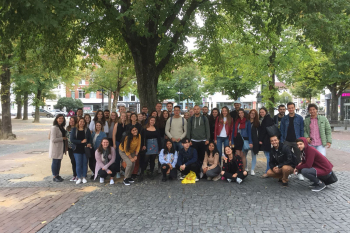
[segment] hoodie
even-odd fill
[[[299,171],[303,169],[304,168],[314,168],[317,172],[317,176],[325,176],[329,174],[332,170],[333,166],[325,156],[324,156],[318,151],[314,148],[308,145],[306,138],[302,137],[298,138],[304,141],[304,149],[302,152],[302,156],[305,156],[302,159],[301,165],[299,165],[295,168],[299,170]]]

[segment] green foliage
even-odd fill
[[[275,98],[277,104],[278,102],[279,106],[280,104],[284,104],[285,105],[289,102],[293,102],[293,98],[288,92],[284,92],[282,93]]]
[[[57,102],[57,105],[54,106],[55,109],[59,109],[61,110],[65,107],[67,112],[71,110],[71,109],[76,110],[79,108],[83,108],[84,106],[81,100],[79,99],[74,99],[70,97],[62,97],[64,98],[60,98]]]
[[[175,80],[173,79],[168,79],[164,80],[161,78],[160,77],[157,88],[157,98],[158,102],[161,102],[167,99],[173,99],[178,100],[178,94],[176,93],[179,91],[174,88]]]

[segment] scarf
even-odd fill
[[[103,148],[103,155],[104,163],[105,165],[109,163],[109,159],[108,154],[109,156],[108,149],[104,150]]]
[[[236,120],[235,125],[234,137],[238,136],[237,135],[238,128],[238,124],[240,124],[239,129],[243,129],[245,128],[246,118],[244,117],[243,119],[239,118]]]

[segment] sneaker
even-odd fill
[[[126,174],[124,173],[126,172],[122,171],[121,170],[120,175],[124,176]]]
[[[200,172],[200,179],[203,178],[203,174],[204,176],[203,172]]]
[[[61,176],[57,176],[57,177],[60,181],[61,182],[64,180]]]
[[[81,179],[77,179],[76,184],[79,184],[83,181]]]
[[[250,170],[247,168],[244,170],[248,172]]]
[[[85,177],[84,177],[82,181],[84,184],[88,182],[87,181]]]
[[[182,180],[187,176],[185,175],[181,175],[179,179]]]
[[[162,182],[166,182],[167,180],[166,176],[165,178],[164,176],[162,179]]]
[[[117,172],[116,177],[117,179],[121,178],[121,176],[120,172]]]
[[[113,185],[115,183],[113,178],[111,179],[110,180],[110,185]]]
[[[104,183],[104,178],[100,177],[100,183]]]
[[[128,178],[129,183],[134,183],[134,179],[132,178]]]
[[[326,185],[322,182],[320,183],[318,183],[313,189],[312,187],[312,191],[313,191],[317,192],[322,190],[326,188]]]
[[[225,179],[230,183],[232,180],[233,179]]]
[[[214,178],[211,177],[207,177],[207,180],[210,181]]]
[[[319,184],[316,183],[311,183],[313,184],[309,185],[309,188],[313,188]]]
[[[242,183],[243,180],[242,179],[237,177],[236,180],[236,181],[238,184]]]
[[[53,180],[55,182],[62,182],[58,177],[54,177]]]
[[[298,175],[298,179],[301,181],[304,181],[304,177],[300,172]]]
[[[284,187],[288,187],[288,182],[284,183],[282,183],[283,188]]]
[[[125,185],[129,186],[130,184],[128,179],[124,179],[123,181],[124,185]]]
[[[212,180],[214,181],[218,181],[221,177],[220,173],[219,175],[213,178]]]
[[[251,175],[254,176],[255,175],[255,171],[253,170],[251,170]]]
[[[69,180],[72,182],[76,181],[77,180],[75,176],[74,176]]]
[[[195,180],[196,182],[199,181],[199,178],[196,177]]]
[[[143,180],[143,176],[144,178],[143,174],[140,174],[139,178],[138,176],[138,182],[142,182]]]
[[[94,179],[95,175],[93,173],[90,178],[92,181]]]

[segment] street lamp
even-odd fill
[[[179,95],[179,106],[180,104],[180,95],[183,94],[180,90],[179,88],[179,92],[176,93]]]

